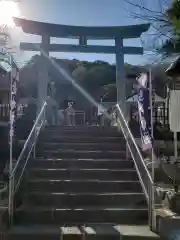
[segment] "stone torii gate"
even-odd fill
[[[125,88],[124,56],[124,54],[143,54],[143,48],[139,47],[123,46],[123,39],[139,38],[141,34],[149,29],[149,24],[144,24],[128,26],[102,27],[95,27],[75,26],[54,24],[23,19],[19,18],[15,18],[14,20],[17,26],[21,27],[24,32],[29,34],[40,35],[42,40],[41,39],[41,43],[28,43],[24,42],[20,43],[20,49],[27,51],[37,51],[37,47],[43,49],[49,56],[49,52],[74,52],[95,53],[116,54],[116,77],[117,97],[117,101],[125,112],[126,93]],[[38,99],[39,109],[47,96],[48,74],[47,59],[46,60],[42,53],[41,54],[42,58],[38,76]],[[64,38],[79,39],[79,45],[65,44],[51,44],[50,41],[51,37]],[[113,46],[89,45],[87,43],[88,39],[104,40],[111,39],[115,39],[115,45]]]

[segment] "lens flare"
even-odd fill
[[[15,25],[13,19],[13,17],[18,17],[20,15],[20,11],[18,7],[18,4],[16,2],[8,0],[4,0],[0,1],[0,26],[14,27]]]

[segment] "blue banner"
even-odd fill
[[[142,145],[142,150],[144,151],[152,148],[151,129],[151,116],[150,103],[149,90],[147,87],[148,84],[144,85],[145,86],[140,85],[138,91],[138,106],[139,116],[140,130]],[[148,76],[146,73],[146,83],[148,80]],[[145,76],[144,77],[145,79]],[[138,82],[138,79],[137,80]]]

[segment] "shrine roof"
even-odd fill
[[[65,25],[42,22],[41,22],[19,18],[14,18],[15,24],[20,27],[21,27],[24,32],[27,33],[37,35],[43,35],[44,33],[48,33],[50,37],[71,38],[79,38],[79,36],[87,36],[88,39],[111,39],[116,36],[120,36],[124,38],[135,38],[140,37],[141,34],[149,29],[150,25],[148,24],[131,25],[127,26],[106,26],[108,27],[100,26],[94,26],[90,27],[84,26],[79,26]]]

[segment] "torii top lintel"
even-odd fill
[[[117,36],[121,36],[123,38],[135,38],[140,37],[141,34],[149,29],[150,25],[148,24],[143,24],[126,26],[98,27],[99,26],[94,27],[78,26],[64,25],[56,24],[41,22],[30,20],[19,18],[14,18],[15,24],[20,27],[21,27],[24,32],[27,33],[37,35],[42,35],[47,34],[52,37],[67,38],[79,38],[79,36],[86,36],[88,40],[89,39],[111,39]]]

